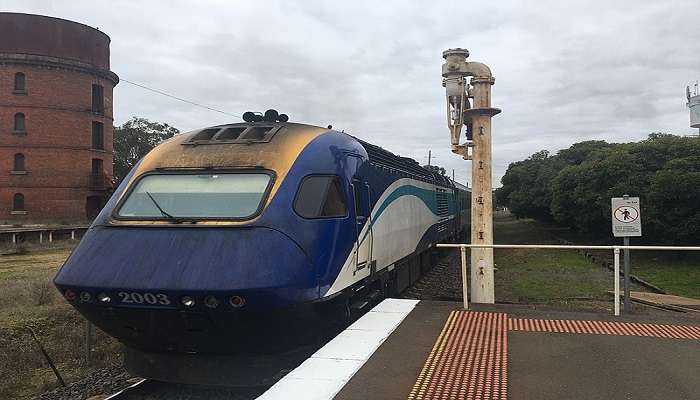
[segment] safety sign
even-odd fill
[[[624,198],[612,198],[612,229],[615,237],[621,237],[642,236],[641,227],[641,215],[638,197],[626,197]]]

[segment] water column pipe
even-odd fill
[[[472,161],[471,235],[471,244],[493,245],[492,159],[491,140],[491,120],[494,115],[501,113],[499,109],[491,107],[491,87],[495,81],[488,66],[482,63],[465,60],[469,55],[468,50],[457,48],[444,51],[442,56],[446,61],[442,66],[443,85],[446,89],[448,127],[450,131],[452,151],[465,159]],[[494,283],[494,267],[493,248],[472,248],[470,273],[472,302],[493,304],[495,300]],[[462,144],[462,129],[466,125],[466,141]]]

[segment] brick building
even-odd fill
[[[113,156],[112,149],[113,119],[112,95],[114,86],[118,83],[118,76],[109,70],[109,37],[98,30],[79,23],[45,16],[11,13],[0,13],[0,224],[73,224],[93,218],[104,203],[111,187]]]

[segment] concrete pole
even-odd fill
[[[447,60],[442,69],[447,91],[448,113],[448,126],[451,132],[452,150],[467,160],[472,160],[471,238],[471,244],[493,244],[492,166],[491,119],[501,111],[491,107],[491,87],[495,81],[488,67],[481,63],[465,61],[469,51],[462,49],[451,49],[443,52],[443,57]],[[472,303],[495,303],[493,248],[471,248],[471,287]],[[460,145],[462,123],[471,127],[472,141]],[[472,77],[468,85],[459,81],[468,76]],[[460,84],[465,86],[464,94],[459,98],[458,93],[462,90]],[[468,98],[473,98],[473,106],[469,104]]]
[[[471,79],[471,84],[474,89],[474,107],[464,112],[465,116],[470,117],[472,122],[473,136],[472,171],[471,232],[471,244],[493,244],[493,214],[492,191],[492,155],[491,132],[491,119],[498,111],[490,107],[490,87],[494,82],[493,77],[476,77]],[[493,248],[473,248],[471,254],[471,289],[474,303],[486,303],[493,304],[495,300],[494,279],[494,263]]]

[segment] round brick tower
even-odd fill
[[[92,219],[103,205],[112,186],[113,144],[113,117],[112,94],[119,77],[110,70],[109,50],[110,38],[99,30],[74,22],[45,16],[11,13],[0,13],[0,224],[75,224]]]

